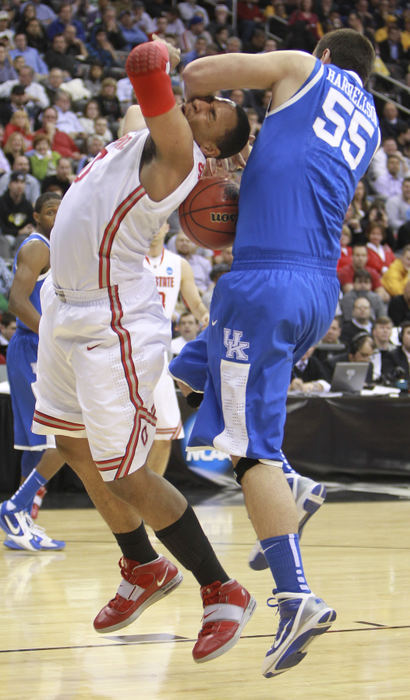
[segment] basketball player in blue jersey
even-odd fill
[[[296,506],[281,467],[283,431],[286,414],[286,398],[293,364],[324,335],[334,317],[339,291],[336,269],[340,246],[339,241],[344,216],[358,182],[365,172],[381,138],[372,97],[363,87],[371,72],[375,53],[369,41],[357,32],[343,29],[324,35],[312,56],[301,52],[283,51],[255,55],[235,54],[206,57],[187,66],[183,74],[188,98],[205,96],[223,89],[244,88],[272,90],[272,102],[242,176],[233,268],[217,282],[211,306],[208,339],[208,369],[204,396],[189,442],[191,448],[214,447],[231,455],[238,482],[243,489],[247,509],[275,581],[275,595],[281,617],[276,637],[263,662],[263,674],[270,678],[298,664],[304,658],[308,644],[332,625],[337,613],[311,591],[305,577],[299,548]]]
[[[23,483],[19,490],[8,500],[0,504],[0,525],[6,534],[5,546],[16,550],[43,551],[59,550],[66,546],[64,542],[49,538],[41,527],[36,526],[30,516],[31,507],[37,491],[43,489],[48,480],[59,470],[64,461],[56,449],[53,440],[50,448],[50,439],[33,433],[31,429],[35,403],[32,385],[36,378],[36,369],[38,345],[38,330],[41,313],[40,291],[50,266],[50,244],[49,239],[61,198],[56,193],[47,193],[40,196],[35,203],[34,216],[38,231],[27,237],[17,251],[13,265],[14,278],[10,293],[9,307],[17,317],[17,329],[9,344],[7,356],[7,365],[13,413],[15,449],[22,450],[21,468]]]

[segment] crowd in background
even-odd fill
[[[287,49],[311,51],[324,32],[346,26],[365,34],[374,44],[377,60],[370,87],[374,89],[382,136],[381,145],[364,179],[359,183],[341,232],[341,254],[338,267],[341,292],[337,316],[326,342],[338,346],[348,359],[371,359],[368,382],[394,383],[403,374],[409,379],[410,343],[410,281],[410,97],[410,4],[399,0],[358,0],[354,2],[333,2],[329,0],[295,0],[291,3],[272,0],[239,0],[235,18],[229,0],[225,4],[188,0],[169,5],[166,0],[123,2],[77,0],[73,2],[5,0],[0,11],[0,308],[7,316],[7,297],[13,277],[9,265],[21,241],[34,229],[33,204],[41,192],[53,191],[64,195],[78,173],[96,156],[103,146],[118,136],[126,109],[136,100],[123,66],[132,47],[157,35],[181,48],[181,64],[171,77],[175,94],[182,101],[182,67],[204,55],[232,52],[258,53]],[[212,290],[219,276],[230,269],[232,250],[210,252],[197,248],[181,231],[176,213],[170,220],[169,247],[190,261],[203,301],[209,306]],[[328,385],[335,357],[313,348],[296,369],[292,388],[308,391]],[[245,108],[256,139],[270,101],[270,91],[233,90],[225,94]],[[177,330],[184,341],[196,336],[199,326],[181,306]],[[8,342],[3,331],[0,343],[5,348]]]

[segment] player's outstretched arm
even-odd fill
[[[193,139],[191,130],[187,121],[176,103],[172,90],[171,81],[168,73],[171,65],[171,60],[177,60],[180,56],[173,53],[173,48],[160,41],[142,43],[133,49],[127,59],[126,68],[128,76],[133,86],[139,105],[155,146],[155,157],[148,165],[144,165],[141,174],[141,181],[150,197],[156,200],[161,200],[176,189],[193,167]]]
[[[16,271],[10,292],[9,299],[9,310],[34,332],[38,333],[40,319],[40,315],[30,301],[30,296],[37,281],[38,276],[48,270],[50,265],[50,255],[48,246],[39,240],[34,240],[25,244],[18,254]]]
[[[147,127],[147,125],[139,105],[132,105],[127,109],[122,126],[121,132],[121,136],[129,132],[134,131],[139,131]]]
[[[181,259],[181,285],[180,289],[184,302],[188,308],[203,327],[207,326],[209,322],[209,314],[208,310],[202,301],[197,287],[195,283],[193,272],[189,263],[185,259]]]
[[[294,51],[279,51],[262,54],[228,54],[205,57],[200,60],[189,63],[183,71],[183,77],[185,85],[186,98],[209,95],[219,90],[240,88],[269,90],[282,81],[287,80],[298,87],[304,82],[312,70],[315,60],[312,56],[306,53]]]

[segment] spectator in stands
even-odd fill
[[[57,125],[58,112],[55,107],[49,107],[43,112],[42,119],[42,127],[35,133],[45,133],[49,138],[52,150],[55,151],[65,158],[70,158],[78,161],[81,157],[79,150],[73,139],[66,132],[58,130]]]
[[[58,35],[63,35],[67,26],[72,25],[76,27],[76,34],[79,39],[84,42],[86,39],[85,30],[83,24],[78,20],[73,18],[73,7],[71,3],[67,2],[63,2],[60,6],[57,18],[47,26],[47,35],[49,40],[53,41],[54,37]]]
[[[371,186],[381,175],[387,176],[388,172],[387,167],[387,160],[388,156],[397,154],[398,149],[396,140],[391,137],[382,138],[381,145],[375,154],[369,167],[368,176]],[[402,173],[404,177],[406,173]]]
[[[25,63],[25,65],[31,67],[35,73],[44,75],[47,74],[48,70],[47,66],[37,50],[27,45],[27,39],[26,34],[20,33],[15,35],[14,40],[15,48],[10,50],[9,53],[10,58],[13,59],[17,56],[23,56]]]
[[[105,67],[110,68],[118,65],[118,57],[114,48],[107,38],[107,34],[103,27],[97,27],[94,34],[90,39],[90,41],[86,44],[90,57],[95,59]]]
[[[362,179],[358,182],[351,205],[354,217],[361,221],[367,213],[369,209],[370,205],[367,194],[367,187],[364,179]]]
[[[43,181],[41,187],[41,192],[44,193],[50,191],[56,191],[55,187],[59,188],[64,195],[72,183],[75,177],[70,160],[66,158],[60,158],[57,164],[55,174],[47,176]]]
[[[103,64],[96,59],[92,59],[88,59],[89,66],[89,70],[88,75],[84,79],[84,84],[86,88],[90,93],[93,98],[100,92],[101,88],[101,82],[103,77],[104,69]]]
[[[7,54],[5,46],[0,43],[0,84],[10,80],[17,81],[18,77],[16,72]],[[2,14],[0,11],[0,16]]]
[[[377,293],[371,291],[372,279],[370,273],[365,269],[359,269],[354,274],[353,289],[345,293],[339,302],[343,317],[343,321],[350,321],[352,317],[354,302],[360,297],[364,297],[369,301],[371,308],[371,317],[374,319],[386,314],[386,309],[385,304]]]
[[[373,339],[371,335],[365,331],[359,331],[351,338],[347,352],[337,355],[328,363],[333,373],[335,367],[338,362],[368,362],[369,364],[368,371],[366,377],[366,384],[371,385],[373,380],[373,369],[372,358],[375,348]]]
[[[263,26],[256,25],[253,29],[250,38],[247,42],[244,39],[244,46],[243,48],[244,52],[253,54],[258,53],[264,52],[266,44],[267,39],[267,35],[265,30]]]
[[[27,43],[29,47],[34,48],[42,55],[47,51],[49,43],[46,32],[43,25],[40,22],[37,17],[33,17],[28,21],[27,26],[25,33],[27,38]]]
[[[384,138],[394,138],[397,145],[398,143],[397,139],[405,124],[399,117],[399,112],[395,103],[388,101],[383,105],[382,117],[380,120],[380,129]]]
[[[314,354],[329,370],[329,362],[337,355],[345,351],[345,345],[340,341],[342,320],[340,316],[335,316],[327,332],[316,346]]]
[[[60,90],[57,94],[54,106],[57,111],[57,120],[56,125],[59,130],[65,132],[73,139],[82,134],[81,128],[82,128],[78,118],[71,108],[71,99],[67,92]]]
[[[5,127],[3,139],[6,143],[11,133],[16,132],[16,131],[22,134],[24,141],[25,148],[28,149],[31,147],[33,140],[33,134],[31,128],[30,121],[27,112],[23,109],[14,112],[9,122]]]
[[[148,36],[154,32],[155,26],[154,21],[152,16],[145,11],[145,7],[144,3],[139,0],[133,3],[134,15],[134,25],[141,30]]]
[[[16,131],[12,133],[5,144],[3,148],[4,153],[11,166],[13,165],[15,158],[19,155],[24,155],[25,151],[24,139],[21,133]]]
[[[215,39],[215,34],[218,29],[223,26],[228,30],[228,34],[231,35],[231,29],[229,25],[229,9],[227,5],[223,4],[217,4],[214,9],[214,20],[208,24],[207,29],[213,38]]]
[[[199,323],[190,311],[184,311],[180,316],[176,328],[180,335],[171,341],[171,353],[177,356],[187,342],[196,338],[199,331]]]
[[[213,266],[210,272],[210,276],[211,284],[202,296],[202,301],[209,310],[213,292],[216,284],[220,277],[231,269],[231,265],[226,263],[220,263]]]
[[[120,103],[116,94],[116,90],[117,84],[115,79],[111,77],[107,77],[102,81],[101,92],[94,98],[98,104],[101,116],[107,119],[109,128],[112,133],[116,135],[118,131],[118,123],[122,115]]]
[[[117,13],[115,7],[111,5],[107,5],[103,11],[101,22],[97,21],[91,32],[91,38],[94,32],[102,28],[106,33],[106,38],[115,51],[125,51],[127,46],[127,41],[122,32],[117,20]]]
[[[22,8],[18,18],[17,23],[15,23],[15,29],[16,33],[20,33],[27,34],[27,27],[31,19],[36,18],[36,10],[34,5],[30,2],[26,2]]]
[[[57,164],[61,157],[60,154],[50,148],[50,141],[47,135],[42,133],[37,133],[34,138],[33,145],[33,150],[28,155],[32,174],[41,182],[48,176],[56,173]]]
[[[1,314],[0,327],[0,354],[4,357],[6,357],[7,347],[11,338],[16,330],[16,318],[11,312],[5,311]]]
[[[127,43],[123,49],[129,51],[135,46],[141,43],[148,41],[148,37],[144,31],[134,24],[134,17],[130,9],[124,9],[119,16],[119,28]]]
[[[340,270],[343,266],[352,264],[352,232],[348,225],[344,223],[342,230],[340,240],[341,248],[340,257],[339,257],[337,269]]]
[[[405,178],[402,183],[402,190],[400,195],[396,195],[388,199],[386,203],[386,208],[389,224],[396,234],[400,227],[408,221],[410,221],[410,176]]]
[[[409,58],[408,53],[404,51],[401,41],[400,30],[399,26],[395,23],[390,23],[387,30],[387,39],[379,42],[378,47],[380,57],[390,72],[391,76],[400,81],[406,73]]]
[[[183,21],[188,24],[191,19],[195,16],[199,16],[203,19],[204,27],[209,25],[209,16],[206,10],[203,6],[197,4],[195,0],[185,0],[187,1],[179,2],[177,5],[179,12]],[[239,8],[238,11],[239,14]]]
[[[86,153],[81,159],[78,163],[77,168],[77,174],[81,172],[81,170],[89,164],[104,146],[104,141],[102,137],[96,134],[92,134],[87,137],[86,144]]]
[[[410,321],[407,321],[402,324],[399,336],[400,347],[386,353],[383,358],[382,372],[384,376],[388,377],[392,380],[404,377],[408,382],[410,378],[409,364],[410,366]]]
[[[64,31],[64,36],[66,43],[66,55],[75,58],[75,66],[74,75],[80,75],[81,73],[79,66],[79,62],[87,60],[88,55],[88,51],[84,42],[81,38],[77,36],[77,29],[73,24],[69,24]]]
[[[402,172],[402,162],[403,158],[398,151],[396,153],[388,156],[387,159],[387,173],[384,175],[380,175],[372,184],[373,188],[378,195],[387,199],[388,198],[396,195],[400,195],[401,193],[403,179]]]
[[[392,229],[389,225],[388,220],[385,201],[379,197],[375,197],[369,208],[368,212],[361,222],[361,225],[366,232],[371,223],[376,222],[380,223],[383,228],[386,242],[394,251],[396,248],[396,240]],[[365,236],[364,239],[363,244],[367,244],[367,239]]]
[[[13,280],[13,274],[3,257],[0,257],[0,311],[3,312],[8,310],[8,298],[10,290]],[[0,362],[1,364],[1,357]]]
[[[45,55],[45,60],[49,70],[53,68],[59,68],[62,70],[65,77],[71,78],[76,75],[76,62],[75,57],[67,53],[68,46],[64,34],[57,34],[53,37],[51,46],[48,49]]]
[[[385,227],[381,221],[375,221],[369,224],[366,230],[368,257],[367,266],[375,270],[380,275],[386,272],[391,263],[395,260],[395,256],[389,245],[387,245]]]
[[[404,287],[403,293],[392,297],[389,303],[388,310],[388,314],[392,321],[395,327],[399,327],[406,321],[410,321],[410,279]]]
[[[338,272],[338,277],[342,288],[343,294],[353,289],[354,273],[363,269],[367,269],[371,276],[372,280],[372,290],[382,295],[382,298],[388,300],[381,288],[380,276],[371,268],[367,266],[368,254],[367,247],[364,245],[357,245],[353,248],[352,257],[352,265],[345,264]]]
[[[40,194],[40,184],[36,177],[33,176],[30,172],[30,165],[29,158],[25,155],[18,155],[15,159],[11,171],[3,175],[0,179],[0,195],[4,194],[6,191],[10,182],[11,172],[23,172],[26,177],[26,182],[24,194],[27,200],[33,205]]]
[[[382,316],[373,323],[372,336],[375,347],[371,360],[373,365],[373,381],[381,383],[385,383],[386,379],[383,375],[383,360],[385,353],[395,349],[394,345],[390,340],[391,335],[393,328],[392,320],[386,316]]]
[[[385,290],[391,297],[402,294],[406,285],[410,278],[410,245],[408,245],[403,248],[402,253],[400,258],[396,258],[382,277],[381,282]]]
[[[197,253],[197,246],[181,231],[175,236],[175,249],[177,253],[188,261],[192,268],[196,286],[202,295],[208,288],[211,282],[210,278],[211,264],[208,259]]]
[[[199,58],[207,55],[207,51],[208,43],[206,37],[201,34],[196,38],[193,49],[185,53],[182,58],[182,62],[184,66],[193,61]]]
[[[320,361],[320,360],[315,354],[315,347],[311,347],[294,366],[292,370],[292,379],[299,379],[303,382],[312,382],[323,379],[329,382],[331,378],[331,374],[328,367]]]
[[[95,120],[100,116],[100,112],[98,103],[96,99],[91,99],[86,103],[84,110],[84,116],[78,117],[82,127],[82,133],[88,136],[95,133]]]
[[[49,25],[51,21],[52,21],[56,18],[56,14],[50,6],[41,2],[41,0],[31,0],[31,4],[35,5],[36,15],[37,19],[45,26]]]
[[[342,326],[341,337],[341,341],[348,346],[352,338],[359,332],[364,331],[368,333],[371,333],[372,323],[371,319],[372,313],[370,303],[366,297],[358,297],[353,304],[352,317],[350,321],[344,321]]]
[[[0,10],[0,41],[9,49],[13,46],[13,42],[15,33],[13,29],[10,28],[10,16],[8,10]]]
[[[112,142],[114,138],[112,133],[108,126],[108,122],[106,117],[101,116],[96,118],[95,123],[95,133],[102,138],[105,144]]]
[[[62,70],[57,67],[53,67],[49,72],[47,79],[43,83],[48,98],[50,103],[54,103],[58,92],[63,84],[64,80],[64,74]]]
[[[315,45],[323,35],[323,31],[316,13],[312,11],[313,9],[313,4],[312,0],[301,0],[299,8],[295,10],[290,16],[288,22],[288,26],[291,28],[298,24],[304,25],[305,29],[309,32]]]
[[[184,38],[184,43],[186,48],[186,52],[192,51],[195,47],[197,39],[200,36],[206,39],[207,44],[212,43],[212,38],[210,34],[205,29],[205,24],[202,16],[193,16],[188,23],[188,29],[185,33]]]
[[[242,50],[242,43],[241,39],[237,36],[235,35],[231,35],[233,36],[228,37],[226,48],[226,53],[240,53]]]
[[[26,174],[21,171],[13,171],[10,176],[10,180],[7,190],[0,198],[0,230],[2,235],[9,236],[9,240],[13,245],[13,240],[18,236],[25,236],[30,234],[33,230],[34,221],[33,214],[33,208],[30,202],[26,199],[25,194]]]

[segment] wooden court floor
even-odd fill
[[[201,612],[197,584],[188,572],[177,590],[147,610],[138,620],[120,632],[102,636],[93,631],[92,618],[115,592],[119,582],[119,550],[95,510],[43,510],[39,520],[52,536],[67,540],[65,553],[29,554],[4,550],[0,552],[0,698],[55,700],[81,699],[196,700],[312,700],[368,700],[410,698],[410,501],[326,504],[307,527],[302,544],[306,572],[312,589],[337,609],[338,617],[332,629],[312,644],[305,660],[297,667],[271,680],[263,678],[260,668],[277,623],[274,611],[265,605],[273,587],[269,573],[249,570],[247,556],[253,542],[253,535],[242,505],[200,505],[196,510],[210,538],[229,573],[250,589],[258,601],[257,609],[236,647],[220,658],[199,666],[192,661],[191,650],[199,627]]]

